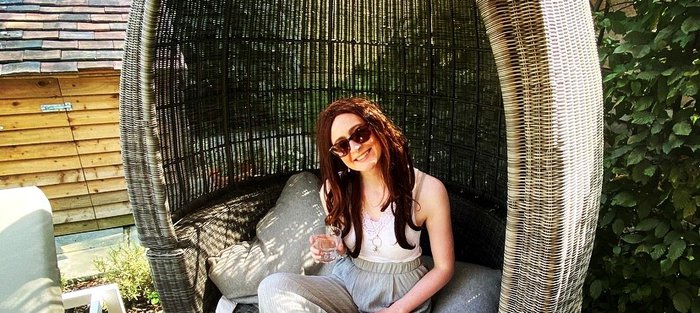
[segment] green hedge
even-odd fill
[[[584,289],[584,312],[700,312],[700,216],[697,209],[700,203],[700,115],[696,101],[700,81],[700,3],[696,0],[661,1],[640,0],[609,2],[594,10],[599,33],[599,46],[604,79],[605,119],[605,141],[604,182],[600,216],[593,255]]]

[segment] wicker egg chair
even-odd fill
[[[500,312],[572,312],[580,310],[581,288],[590,257],[599,203],[602,174],[602,90],[590,10],[587,1],[426,0],[383,1],[363,0],[134,0],[129,21],[121,83],[121,120],[123,155],[129,193],[141,242],[145,247],[165,312],[210,312],[221,294],[207,278],[206,259],[231,244],[254,237],[254,224],[272,207],[287,178],[298,171],[317,170],[314,136],[315,118],[328,102],[341,96],[364,95],[377,101],[408,136],[416,166],[442,180],[450,192],[457,259],[502,269]]]

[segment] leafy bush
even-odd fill
[[[145,249],[141,246],[130,244],[123,244],[110,250],[106,258],[99,258],[95,259],[94,264],[98,271],[104,273],[103,280],[110,283],[114,283],[118,284],[121,295],[128,302],[134,302],[141,299],[148,299],[150,303],[155,305],[159,303],[159,298],[157,293],[154,289],[150,268],[145,255]]]
[[[696,208],[700,205],[700,118],[696,101],[700,78],[700,3],[695,0],[661,1],[657,0],[611,1],[595,14],[600,33],[600,54],[604,70],[605,124],[605,172],[599,227],[584,292],[584,312],[687,312],[700,313],[700,217]]]

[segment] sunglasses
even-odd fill
[[[338,141],[332,145],[329,151],[334,154],[341,158],[347,155],[350,151],[350,140],[351,140],[358,144],[363,144],[371,137],[372,131],[369,125],[363,124],[355,129],[351,135],[347,138],[343,138]]]

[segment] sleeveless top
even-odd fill
[[[421,230],[416,231],[407,225],[405,227],[406,238],[409,244],[414,246],[414,249],[404,249],[398,243],[395,235],[394,226],[395,217],[393,213],[395,205],[392,203],[381,215],[378,220],[372,220],[369,215],[363,212],[362,217],[363,240],[359,256],[357,257],[365,260],[380,263],[397,263],[411,261],[421,256],[420,240]],[[426,174],[416,169],[415,170],[416,183],[413,189],[413,199],[417,202],[417,196],[419,192]],[[355,229],[352,225],[349,232],[343,239],[347,248],[351,250],[355,249]],[[412,207],[412,219],[415,224],[415,201]]]

